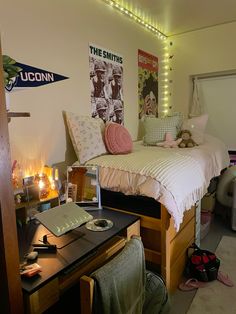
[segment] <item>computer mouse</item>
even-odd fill
[[[38,256],[38,252],[37,251],[33,251],[29,253],[27,253],[24,257],[28,260],[35,260]]]
[[[103,228],[107,226],[108,224],[107,220],[103,219],[99,219],[95,221],[94,224],[94,225],[99,227],[103,227]]]

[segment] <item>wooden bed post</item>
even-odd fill
[[[4,84],[3,75],[3,69],[1,48],[0,44],[0,279],[0,287],[1,313],[8,314],[23,314],[23,302],[21,282],[19,271],[19,256],[17,236],[15,208],[11,176],[11,165],[10,150],[8,128],[8,121],[6,109]]]
[[[170,287],[170,241],[169,234],[167,231],[170,225],[170,215],[167,211],[165,207],[161,204],[161,254],[161,273],[166,283],[167,288],[169,291]]]
[[[195,227],[196,223],[195,216],[195,206],[188,210],[184,214],[183,221],[178,232],[177,233],[174,227],[174,220],[167,211],[165,207],[162,204],[161,209],[161,263],[161,274],[165,280],[168,291],[171,292],[175,291],[178,285],[182,278],[186,262],[187,252],[187,248],[194,242],[195,238]]]

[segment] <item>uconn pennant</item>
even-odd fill
[[[15,78],[6,86],[6,90],[10,91],[13,89],[22,89],[32,87],[36,87],[48,84],[57,82],[63,80],[68,79],[68,77],[64,76],[51,72],[24,64],[17,62],[15,66],[19,66],[22,70],[19,72],[19,76]]]

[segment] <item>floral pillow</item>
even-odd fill
[[[172,136],[173,139],[176,139],[178,131],[180,126],[181,118],[178,114],[174,116],[163,118],[158,118],[147,116],[145,117],[144,124],[144,130],[145,134],[143,140],[143,141],[145,145],[156,145],[156,143],[164,141],[165,137],[165,134],[168,133]]]
[[[71,140],[76,154],[81,164],[83,164],[89,160],[96,157],[107,153],[105,145],[103,141],[102,132],[103,127],[104,129],[104,124],[102,120],[97,118],[92,118],[88,116],[80,116],[70,112],[66,112],[66,119]]]
[[[117,123],[108,123],[105,128],[104,138],[107,149],[111,154],[126,154],[132,152],[133,144],[132,139],[127,129],[123,126]]]
[[[182,125],[182,130],[186,130],[185,129],[189,130],[192,134],[192,139],[198,144],[203,144],[204,142],[204,136],[206,127],[208,120],[208,114],[203,114],[203,115],[196,117],[191,118],[184,121]]]

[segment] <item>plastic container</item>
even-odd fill
[[[213,216],[211,212],[201,212],[201,223],[200,234],[200,238],[201,240],[209,233],[210,229],[211,222],[213,218]]]
[[[209,211],[213,212],[215,207],[216,195],[215,191],[214,193],[208,193],[202,198],[201,203],[201,210],[204,211],[208,212]]]

